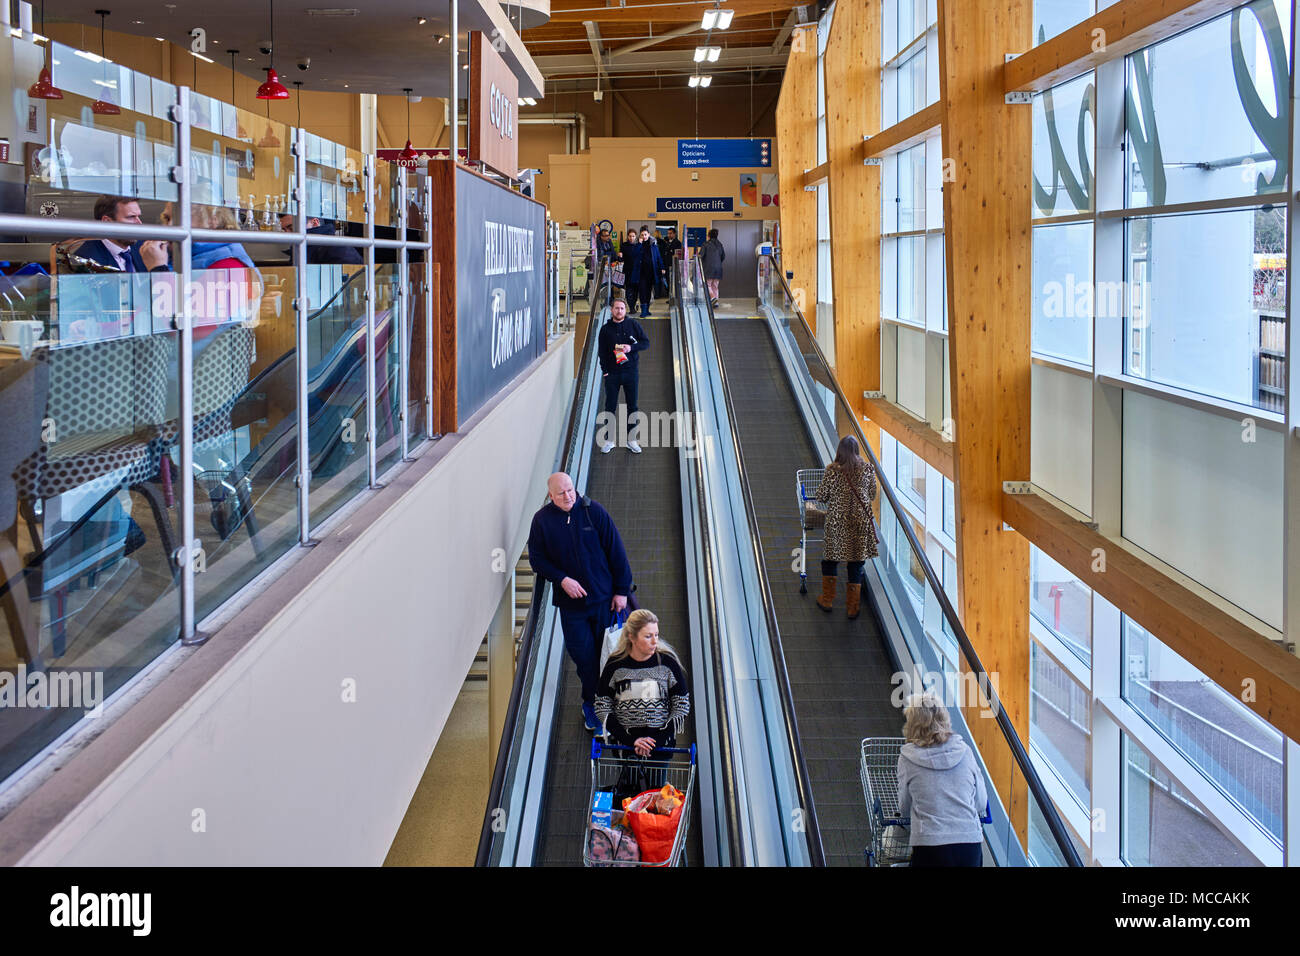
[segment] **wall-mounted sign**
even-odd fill
[[[518,99],[518,80],[484,34],[478,31],[471,33],[469,41],[470,63],[469,111],[471,126],[468,145],[470,160],[484,162],[491,168],[512,178],[518,175],[517,105]]]
[[[545,350],[545,206],[459,167],[456,171],[456,249],[457,399],[458,421],[462,423]]]
[[[678,139],[678,167],[746,168],[771,167],[771,139]]]
[[[680,213],[685,212],[707,213],[720,212],[731,212],[733,208],[733,197],[658,197],[656,211]]]

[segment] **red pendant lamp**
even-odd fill
[[[398,157],[405,163],[413,163],[416,159],[418,154],[413,148],[410,133],[411,126],[410,121],[410,96],[413,91],[412,88],[404,88],[404,92],[406,96],[408,137],[404,147]]]
[[[284,100],[290,98],[290,94],[288,90],[280,81],[273,64],[274,60],[274,29],[273,0],[270,0],[270,64],[267,69],[267,78],[259,87],[256,95],[258,99],[267,100]]]
[[[122,111],[112,100],[107,87],[105,87],[105,94],[92,103],[91,108],[94,115],[119,115]],[[95,13],[101,17],[101,58],[106,64],[105,23],[106,17],[112,11],[104,10],[96,10]],[[107,69],[105,65],[102,76],[107,77]]]
[[[29,87],[28,92],[29,97],[50,100],[60,100],[64,98],[62,91],[53,85],[52,74],[49,63],[51,42],[47,37],[45,51],[45,62],[36,82]],[[41,17],[42,35],[46,36],[45,31],[44,0],[42,0],[41,9]]]

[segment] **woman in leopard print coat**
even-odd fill
[[[818,500],[827,503],[822,569],[823,574],[822,593],[816,604],[823,610],[831,612],[836,589],[838,561],[846,561],[848,572],[846,607],[848,618],[855,619],[860,613],[861,590],[865,561],[878,555],[878,546],[871,505],[876,493],[876,476],[873,466],[862,458],[856,438],[848,434],[839,443],[835,461],[828,465],[818,492]]]

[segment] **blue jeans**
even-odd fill
[[[561,610],[560,617],[566,650],[575,664],[580,682],[583,702],[593,704],[599,679],[598,671],[601,641],[612,618],[609,597],[599,602],[588,605],[584,611]]]

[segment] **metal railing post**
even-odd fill
[[[398,421],[401,432],[400,441],[402,461],[409,461],[408,409],[409,405],[409,334],[410,328],[409,305],[410,299],[408,237],[407,168],[403,166],[398,169],[398,199],[400,206],[398,219],[401,245],[398,256],[399,280],[398,288],[400,323],[399,327],[400,333],[398,352],[399,372],[399,408]]]
[[[379,487],[376,472],[377,465],[375,411],[376,400],[375,261],[375,225],[376,213],[375,158],[373,154],[367,154],[365,162],[365,194],[366,236],[368,242],[366,250],[366,278],[365,299],[366,303],[365,372],[366,399],[365,420],[365,432],[368,486],[373,489]]]
[[[179,514],[180,531],[178,548],[171,558],[179,564],[181,601],[181,644],[186,645],[200,644],[204,640],[196,634],[195,609],[195,562],[199,545],[195,538],[194,499],[193,313],[189,293],[192,281],[192,226],[191,205],[192,195],[191,140],[189,87],[179,86],[173,118],[177,125],[177,164],[172,171],[178,186],[177,224],[186,232],[181,242],[178,290],[180,307],[176,318],[179,322],[178,416],[180,453]]]
[[[425,239],[430,245],[424,256],[425,290],[425,406],[427,437],[431,440],[436,437],[433,413],[434,387],[433,362],[433,301],[439,290],[434,288],[433,251],[433,200],[432,177],[426,173],[424,185],[425,201]]]
[[[297,429],[297,474],[295,480],[299,513],[299,543],[303,546],[312,546],[310,514],[310,451],[308,379],[310,366],[308,317],[309,313],[307,285],[308,251],[306,233],[307,218],[305,181],[306,169],[304,131],[300,128],[294,130],[292,149],[295,181],[294,198],[296,202],[295,231],[299,235],[294,244],[295,288],[294,306],[296,333],[295,376],[297,403],[296,413]]]

